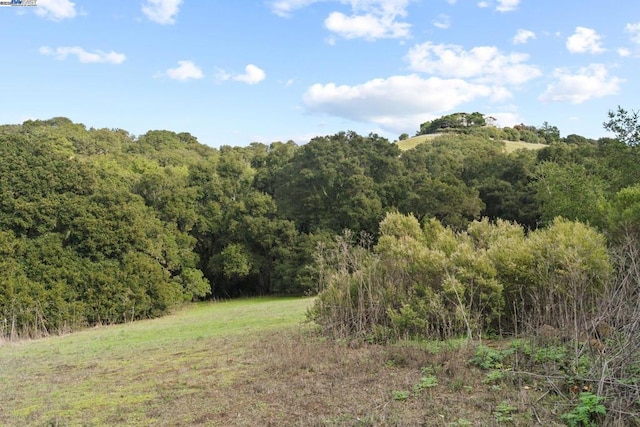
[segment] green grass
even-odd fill
[[[0,347],[0,425],[144,425],[160,421],[167,416],[164,405],[182,397],[230,383],[242,372],[236,361],[242,359],[244,349],[256,336],[278,330],[300,327],[311,299],[251,299],[219,303],[205,303],[194,305],[162,318],[128,324],[95,328],[68,335],[4,345]],[[178,423],[189,423],[189,412],[182,409],[169,417]]]
[[[543,425],[559,425],[555,405],[542,406],[551,397],[543,388],[531,387],[527,390],[506,377],[493,389],[486,381],[487,373],[468,362],[477,352],[477,345],[464,340],[441,342],[404,341],[387,345],[370,345],[363,342],[327,339],[318,333],[317,326],[305,322],[305,313],[313,298],[259,298],[190,305],[166,317],[122,325],[98,327],[67,335],[0,345],[0,426],[281,426],[319,426],[502,425],[496,415],[513,418],[513,425],[531,425],[531,406],[537,405],[536,415]]]
[[[414,148],[418,145],[432,140],[441,135],[441,133],[436,134],[421,135],[406,139],[406,140],[396,142],[399,147],[403,152]],[[519,141],[509,141],[505,140],[505,153],[511,153],[519,149],[539,150],[547,146],[546,144],[530,143]]]
[[[414,148],[418,145],[425,142],[433,139],[443,134],[438,133],[438,134],[421,135],[409,138],[401,141],[397,141],[397,144],[402,151],[406,151]]]

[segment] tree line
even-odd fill
[[[423,227],[434,221],[454,233],[463,232],[483,217],[492,224],[500,220],[516,224],[526,233],[554,225],[557,217],[589,224],[609,242],[636,228],[640,203],[639,149],[620,139],[591,140],[577,135],[560,138],[553,126],[544,125],[544,133],[552,134],[545,149],[508,152],[504,149],[505,130],[477,125],[478,117],[468,114],[464,131],[447,133],[412,150],[401,151],[395,143],[374,134],[363,136],[349,131],[317,138],[299,146],[293,142],[253,143],[246,147],[208,147],[189,134],[156,129],[138,137],[120,129],[90,129],[63,117],[28,122],[0,127],[0,336],[34,336],[103,323],[115,323],[162,315],[175,305],[194,300],[265,294],[302,294],[319,292],[323,276],[318,249],[337,244],[336,236],[349,229],[379,249],[386,239],[383,225],[391,213],[410,217]]]

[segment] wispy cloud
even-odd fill
[[[510,12],[516,10],[520,2],[520,0],[498,0],[498,4],[496,8],[497,11],[502,12]]]
[[[269,5],[273,13],[279,16],[284,17],[289,17],[294,10],[302,8],[312,4],[320,0],[277,0],[269,2]]]
[[[126,55],[112,51],[108,52],[97,50],[90,52],[78,46],[60,47],[54,49],[44,46],[39,49],[40,54],[54,57],[59,60],[64,60],[70,56],[76,56],[80,63],[99,63],[120,64],[126,60]]]
[[[630,34],[630,37],[632,42],[640,44],[640,22],[636,23],[630,23],[626,24],[625,29],[626,32]]]
[[[433,25],[438,28],[443,29],[447,29],[451,26],[451,21],[449,16],[445,14],[441,14],[433,21]]]
[[[77,14],[74,3],[68,0],[39,0],[35,9],[36,14],[51,20],[58,21],[65,19],[73,19]]]

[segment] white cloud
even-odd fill
[[[263,70],[256,66],[252,64],[248,64],[245,68],[245,73],[231,77],[235,80],[246,83],[246,84],[253,85],[258,83],[262,81],[266,78],[266,74]]]
[[[340,0],[339,3],[348,5],[352,11],[349,15],[339,11],[332,11],[323,23],[327,29],[345,38],[363,38],[369,40],[373,40],[381,38],[408,38],[411,24],[397,20],[407,16],[407,7],[411,0]],[[294,10],[299,9],[320,1],[329,1],[338,2],[338,0],[273,0],[269,4],[273,13],[283,17],[289,17]]]
[[[289,17],[294,10],[302,8],[312,4],[319,0],[277,0],[269,3],[271,9],[273,13],[279,16],[284,17]]]
[[[438,15],[437,19],[433,21],[434,26],[441,29],[447,29],[451,26],[450,18],[448,15],[444,14],[439,14],[441,15]]]
[[[523,44],[527,43],[530,39],[535,39],[536,37],[535,33],[529,30],[523,29],[519,29],[516,34],[513,38],[513,43],[516,44]]]
[[[500,127],[513,127],[513,126],[524,122],[524,119],[518,113],[510,112],[492,112],[486,115],[487,116],[492,117],[496,119],[496,125]]]
[[[622,57],[626,57],[631,56],[631,52],[629,49],[625,48],[618,48],[617,51],[618,55]]]
[[[146,0],[146,3],[142,5],[142,10],[149,20],[163,25],[168,24],[175,24],[175,17],[183,0]]]
[[[185,81],[193,79],[200,79],[204,77],[202,70],[194,63],[188,60],[182,60],[178,62],[178,67],[172,69],[168,69],[164,74],[169,78],[175,80]]]
[[[518,6],[520,2],[520,0],[496,0],[498,1],[498,5],[496,8],[497,11],[502,12],[507,12],[514,11]]]
[[[479,1],[477,5],[478,5],[479,8],[487,8],[491,5],[486,1]]]
[[[404,22],[398,22],[398,18],[406,16],[409,0],[346,0],[342,2],[347,3],[351,6],[353,14],[348,16],[340,12],[332,12],[325,21],[325,28],[346,38],[363,38],[369,40],[374,40],[380,38],[405,38],[409,36],[411,24]]]
[[[605,50],[601,45],[601,37],[595,30],[583,27],[577,27],[575,33],[568,38],[566,44],[567,49],[572,53],[590,53],[595,54],[604,52]]]
[[[415,74],[404,76],[394,76],[384,79],[374,79],[358,85],[315,84],[308,89],[303,98],[306,106],[310,111],[329,114],[355,121],[374,123],[388,130],[400,131],[418,123],[428,115],[439,114],[453,109],[462,104],[481,97],[491,97],[496,93],[491,86],[470,83],[460,79],[443,79],[435,77],[423,78]]]
[[[73,19],[77,14],[74,3],[68,0],[39,0],[35,9],[36,13],[37,14],[46,18],[58,21],[64,19]]]
[[[541,75],[541,71],[535,66],[524,63],[528,60],[528,54],[516,53],[505,54],[499,51],[497,47],[491,46],[483,46],[475,47],[468,51],[457,45],[434,44],[429,42],[414,46],[406,56],[412,70],[448,77],[459,78],[472,78],[481,83],[491,82],[502,85],[506,84],[517,85],[522,84]]]
[[[625,28],[625,31],[631,34],[630,38],[632,42],[640,44],[640,22],[636,23],[628,23]]]
[[[266,73],[261,69],[253,64],[248,64],[245,68],[245,74],[232,74],[222,69],[218,69],[215,76],[216,80],[221,81],[233,80],[243,82],[247,84],[252,85],[256,84],[262,81],[266,78]]]
[[[120,64],[126,60],[126,55],[112,51],[110,52],[106,52],[99,50],[93,52],[89,52],[78,46],[63,47],[59,47],[54,50],[46,46],[44,46],[39,49],[40,54],[51,56],[55,56],[59,60],[63,60],[71,55],[75,55],[81,63],[101,63]]]
[[[594,98],[598,98],[618,93],[623,80],[617,77],[608,75],[608,71],[603,64],[592,64],[587,67],[581,68],[575,75],[566,69],[556,69],[554,72],[555,82],[549,85],[544,93],[538,99],[545,102],[569,102],[574,104],[578,104]]]
[[[339,12],[332,12],[325,21],[325,27],[329,30],[347,39],[362,38],[369,40],[374,40],[380,38],[406,38],[409,34],[410,24],[406,23],[397,22],[384,16],[376,16],[372,14],[357,15],[347,16]]]

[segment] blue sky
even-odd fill
[[[0,7],[0,28],[5,35],[0,50],[0,124],[62,116],[95,128],[121,128],[138,135],[154,128],[190,132],[203,143],[214,146],[293,140],[301,144],[316,136],[351,130],[364,134],[375,132],[394,141],[403,132],[414,135],[422,122],[458,111],[478,111],[497,118],[499,125],[527,124],[539,126],[545,121],[559,128],[563,136],[573,133],[595,138],[607,135],[602,127],[607,111],[620,105],[627,109],[640,109],[640,3],[636,0],[267,0],[37,0],[36,7]]]

